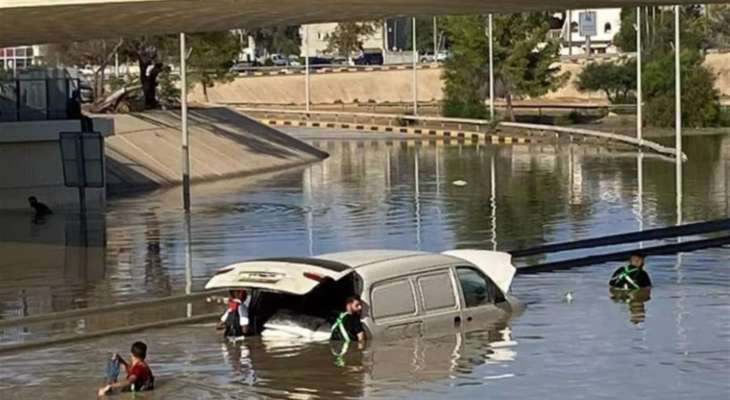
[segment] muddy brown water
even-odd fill
[[[112,330],[132,324],[187,317],[189,302],[153,303],[104,313],[23,325],[5,323],[8,319],[98,307],[124,302],[153,300],[200,290],[209,276],[223,264],[261,256],[299,256],[362,248],[400,248],[438,251],[455,248],[509,249],[675,224],[678,218],[673,163],[647,155],[641,157],[642,179],[639,186],[636,152],[588,146],[548,145],[476,146],[472,145],[410,146],[401,141],[316,141],[332,157],[313,166],[269,175],[194,186],[189,239],[177,189],[110,199],[106,216],[90,216],[85,230],[73,214],[56,213],[44,221],[33,221],[27,213],[0,213],[0,346]],[[364,348],[350,347],[342,358],[330,344],[281,343],[252,338],[236,345],[223,344],[208,321],[163,327],[11,352],[0,352],[0,399],[54,398],[67,399],[93,398],[104,374],[104,362],[114,352],[126,353],[132,341],[142,339],[150,345],[149,360],[159,384],[154,392],[134,397],[155,399],[272,398],[519,398],[683,398],[728,399],[730,391],[730,248],[724,247],[671,256],[651,257],[647,264],[655,286],[649,301],[614,302],[609,295],[605,280],[618,263],[516,277],[511,292],[528,305],[524,312],[508,321],[471,332],[453,331],[423,338],[371,343]],[[681,221],[689,222],[730,215],[730,135],[687,138]],[[221,306],[200,299],[190,302],[193,316],[218,311]],[[589,250],[518,260],[522,265],[594,252]],[[467,181],[466,187],[451,184],[455,180]]]

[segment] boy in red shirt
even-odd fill
[[[117,354],[115,358],[120,364],[124,365],[127,373],[127,379],[109,384],[99,389],[98,395],[103,396],[114,389],[118,389],[136,391],[152,390],[154,386],[154,378],[149,367],[145,362],[147,347],[145,343],[141,342],[134,342],[131,348],[131,358],[129,362],[125,361],[122,357]]]

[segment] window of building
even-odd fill
[[[424,308],[426,312],[453,309],[457,306],[449,270],[444,271],[426,274],[419,276],[416,281],[420,290]]]
[[[377,283],[371,291],[371,301],[372,317],[376,320],[392,317],[412,315],[416,313],[415,301],[411,284],[407,278],[398,279]]]
[[[610,33],[612,29],[612,28],[611,24],[607,22],[604,26],[604,33]]]
[[[481,306],[494,303],[504,301],[504,298],[494,282],[479,271],[471,267],[458,267],[456,270],[464,298],[466,308]]]

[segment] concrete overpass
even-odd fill
[[[49,43],[149,34],[212,31],[244,27],[248,28],[350,20],[369,20],[398,15],[436,15],[515,12],[529,10],[592,8],[640,5],[667,5],[667,0],[556,0],[548,2],[536,0],[251,0],[1,0],[0,5],[0,47],[26,44]],[[675,0],[671,4],[697,4],[697,1]]]

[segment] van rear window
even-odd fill
[[[372,316],[374,320],[402,316],[412,315],[416,313],[415,303],[412,286],[408,279],[404,278],[377,283],[371,291],[371,300]]]

